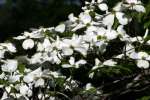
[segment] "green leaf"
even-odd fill
[[[23,64],[19,64],[18,69],[20,73],[24,73],[25,67],[25,65]]]
[[[7,81],[6,80],[2,80],[1,78],[0,83],[0,84],[4,84],[2,85],[7,84]]]
[[[57,78],[56,81],[56,85],[60,86],[61,87],[62,87],[65,81],[64,78]]]
[[[90,88],[92,89],[82,91],[81,94],[95,94],[97,90],[95,89],[97,88],[92,87],[94,88]]]
[[[137,100],[150,100],[150,96],[145,96],[139,99]]]

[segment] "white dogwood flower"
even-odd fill
[[[112,40],[117,38],[118,37],[118,33],[114,30],[109,29],[108,31],[107,29],[105,35],[108,40]]]
[[[20,89],[20,94],[24,96],[28,95],[29,97],[32,96],[32,92],[31,89],[26,85],[24,84],[20,86],[19,91]]]
[[[2,66],[1,65],[2,71],[7,72],[12,72],[16,71],[18,64],[17,60],[6,60]]]
[[[30,58],[32,59],[29,59],[30,64],[41,63],[43,62],[42,58],[43,56],[41,55],[44,55],[40,52],[36,53]]]
[[[63,64],[62,67],[65,68],[69,68],[74,67],[75,68],[79,68],[79,65],[83,65],[86,64],[86,61],[82,59],[76,62],[75,63],[75,58],[74,57],[70,57],[69,62],[69,64]]]
[[[58,47],[62,50],[63,55],[72,55],[74,50],[75,51],[76,51],[80,53],[84,56],[86,56],[88,48],[89,48],[89,45],[87,44],[83,41],[83,37],[79,36],[78,36],[74,34],[71,39],[65,39],[59,44],[57,44],[59,45],[55,47],[59,48]]]
[[[44,79],[40,78],[39,78],[35,83],[35,87],[44,86],[44,82],[45,84]]]
[[[91,16],[87,13],[80,13],[79,17],[80,19],[83,23],[84,24],[86,25],[87,24],[91,22],[92,20]]]
[[[30,83],[32,82],[33,83],[35,87],[44,86],[45,81],[44,83],[44,79],[41,78],[44,77],[48,76],[47,75],[46,76],[47,72],[43,73],[41,69],[42,68],[39,68],[29,73],[23,77],[23,81],[29,84]]]
[[[16,47],[11,43],[4,43],[0,44],[0,45],[7,48],[7,50],[13,53],[17,52],[16,51]]]

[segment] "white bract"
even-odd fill
[[[145,60],[137,60],[137,66],[140,68],[146,69],[149,68],[149,62]]]
[[[125,51],[127,56],[128,55],[133,52],[135,52],[135,47],[134,46],[130,44],[126,44],[126,46],[124,48],[124,53]]]
[[[116,62],[111,59],[109,60],[107,60],[103,62],[103,65],[110,66],[114,66],[118,63]]]
[[[122,6],[122,2],[121,2],[117,3],[117,5],[112,9],[115,11],[121,11],[123,9]]]
[[[81,23],[80,23],[72,29],[72,31],[76,31],[85,27],[87,25],[85,25]]]
[[[86,56],[88,48],[90,47],[84,42],[82,37],[80,36],[78,36],[74,34],[75,35],[73,35],[71,40],[69,39],[64,39],[62,43],[60,44],[61,45],[56,47],[62,47],[61,50],[62,48],[63,55],[72,55],[73,54],[73,50],[74,50],[80,53],[84,56]]]
[[[69,21],[74,22],[78,19],[73,15],[75,14],[72,13],[68,16],[69,20]]]
[[[35,53],[31,58],[32,59],[29,59],[30,64],[40,63],[44,62],[43,61],[42,57],[43,59],[42,54],[40,51],[39,53]]]
[[[12,83],[19,81],[21,76],[19,75],[14,75],[9,77],[9,82],[13,82]]]
[[[3,58],[4,58],[4,56],[5,50],[0,50],[0,59]]]
[[[136,10],[138,12],[145,12],[145,8],[141,5],[135,5],[135,7],[134,5],[132,9]]]
[[[14,39],[19,40],[27,39],[28,38],[32,38],[36,39],[44,37],[43,36],[42,31],[46,29],[40,29],[35,31],[34,31],[30,33],[28,32],[26,32],[22,33],[22,35],[15,37],[14,38]]]
[[[103,2],[103,0],[97,0],[97,3],[99,3]]]
[[[63,33],[65,30],[65,24],[61,24],[55,27],[55,31],[58,32]]]
[[[150,45],[150,40],[149,40],[145,43],[148,45]]]
[[[70,48],[62,48],[62,51],[63,55],[68,56],[72,55],[73,54],[73,50]]]
[[[35,87],[44,86],[44,82],[45,84],[44,79],[41,78],[39,79],[35,82]]]
[[[104,16],[102,23],[108,27],[111,28],[114,23],[114,21],[115,15],[113,14],[108,14],[105,18]]]
[[[146,59],[149,55],[145,52],[138,52],[138,58],[141,59]]]
[[[131,10],[134,10],[138,12],[145,12],[146,11],[142,4],[141,5],[141,1],[139,0],[126,0],[128,4],[129,3],[130,4],[125,6],[130,7]]]
[[[26,50],[28,49],[32,49],[34,46],[34,41],[31,39],[27,39],[23,41],[22,47]]]
[[[126,0],[127,3],[131,4],[131,3],[135,4],[139,1],[137,0]]]
[[[105,34],[105,35],[108,40],[112,40],[117,38],[118,37],[118,33],[114,30],[107,30]]]
[[[21,95],[26,96],[26,95],[30,97],[31,95],[32,97],[32,93],[31,89],[26,85],[24,84],[20,86],[20,91]]]
[[[85,89],[85,90],[89,90],[93,88],[92,84],[91,83],[87,83]]]
[[[116,12],[116,17],[121,25],[126,25],[128,23],[128,19],[126,18],[124,13],[120,12]]]
[[[71,67],[75,68],[79,68],[79,65],[83,65],[86,64],[86,61],[82,59],[76,62],[75,63],[75,58],[74,57],[70,57],[69,62],[69,64],[63,64],[62,67],[65,68],[71,68]]]
[[[4,71],[3,73],[0,74],[0,79],[4,79],[5,75]]]
[[[107,4],[103,3],[102,3],[98,5],[99,9],[103,11],[107,11],[108,9],[108,8]]]
[[[29,74],[30,75],[25,75],[23,79],[25,81],[23,82],[29,83],[34,81],[34,77],[33,76]]]
[[[38,68],[35,70],[29,73],[25,76],[24,75],[23,81],[24,79],[24,82],[28,83],[32,82],[37,78],[38,78],[42,77],[42,73],[43,74],[40,66],[39,68]]]
[[[16,51],[16,47],[11,43],[4,43],[0,44],[0,45],[7,48],[7,50],[13,53],[17,52]]]
[[[84,23],[82,24],[87,24],[91,22],[92,20],[91,16],[87,13],[80,13],[79,17],[82,22]]]
[[[92,70],[94,70],[98,68],[103,67],[102,62],[100,62],[100,61],[97,57],[95,60],[95,66],[93,66]]]

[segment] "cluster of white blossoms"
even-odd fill
[[[118,64],[116,59],[123,60],[127,60],[131,59],[135,63],[137,67],[144,69],[149,68],[150,55],[140,49],[136,50],[143,45],[150,45],[150,40],[147,40],[148,32],[147,28],[144,36],[139,36],[131,37],[124,27],[128,25],[132,20],[132,16],[127,16],[125,12],[127,10],[136,11],[134,12],[144,13],[145,9],[142,4],[140,0],[128,0],[120,2],[113,8],[109,8],[105,1],[101,0],[93,0],[90,2],[85,2],[86,6],[82,8],[84,10],[77,17],[72,14],[68,16],[69,20],[55,27],[45,28],[41,28],[37,30],[30,32],[24,32],[19,36],[12,38],[19,43],[13,42],[0,43],[0,59],[1,65],[0,82],[0,86],[4,91],[1,100],[8,98],[25,98],[23,99],[28,100],[34,95],[38,95],[39,100],[45,100],[48,98],[55,99],[54,95],[58,94],[68,98],[68,97],[59,91],[55,90],[57,81],[64,80],[60,82],[64,82],[61,89],[68,89],[73,92],[73,88],[77,88],[80,83],[71,76],[72,71],[78,69],[82,67],[87,67],[91,68],[89,72],[89,79],[94,77],[95,70],[99,70],[99,68],[107,66],[108,67],[116,66]],[[107,48],[112,40],[116,40],[119,42],[124,42],[125,44],[121,52],[123,52],[113,56],[108,59],[100,59],[99,55],[105,56],[105,52],[107,51]],[[96,63],[90,64],[88,59],[91,52],[96,55],[91,58]],[[70,77],[62,73],[61,69],[70,70]],[[83,89],[88,90],[92,87],[91,83],[87,83]],[[16,47],[20,47],[22,52],[24,50],[25,54],[20,54],[19,56],[16,54],[21,51]],[[62,37],[62,34],[70,33],[69,32],[73,34],[70,36]],[[16,57],[10,57],[10,58],[4,55],[8,53],[11,55],[17,55]],[[116,21],[118,22],[117,27],[113,28]],[[35,92],[34,88],[42,88]],[[95,9],[97,9],[103,13],[96,12]],[[81,34],[77,32],[82,29],[83,30]],[[133,44],[134,43],[139,43],[138,47]],[[21,47],[16,45],[21,42]],[[28,54],[31,51],[34,53],[32,55]],[[44,88],[45,92],[42,91]],[[32,51],[34,49],[35,51]]]

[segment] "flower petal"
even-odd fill
[[[128,19],[123,15],[125,14],[121,12],[117,12],[116,15],[116,17],[121,25],[126,25],[128,23]]]
[[[137,66],[140,68],[144,68],[145,69],[149,68],[149,62],[145,60],[137,60]]]
[[[34,41],[31,39],[27,39],[23,41],[22,47],[26,50],[28,49],[32,49],[34,46]]]
[[[145,8],[141,5],[134,5],[133,8],[135,10],[138,12],[144,12],[142,13],[146,12]]]
[[[103,3],[98,5],[99,9],[103,11],[107,11],[108,9],[108,8],[107,4]]]
[[[56,25],[55,31],[62,33],[65,31],[65,26],[66,28],[65,24],[61,24],[57,26]]]
[[[112,26],[114,23],[114,14],[110,14],[108,15],[105,17],[104,17],[103,21],[102,21],[104,25],[111,27],[112,27]]]

